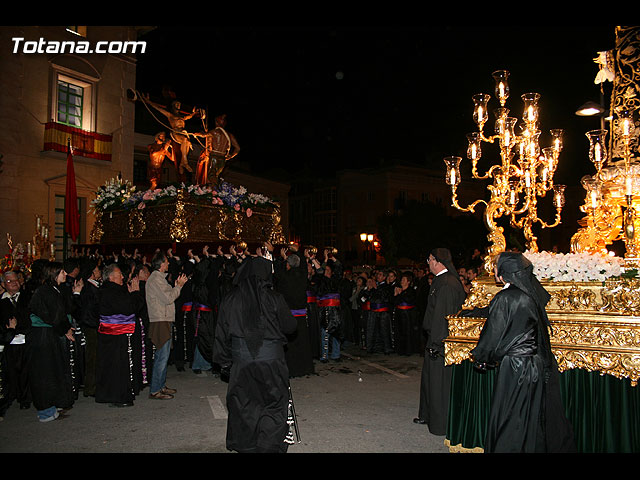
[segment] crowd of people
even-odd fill
[[[232,245],[226,253],[220,246],[214,254],[205,245],[200,253],[189,250],[183,258],[158,248],[149,260],[138,252],[106,255],[77,252],[62,262],[36,260],[27,271],[12,270],[2,273],[0,311],[0,419],[14,402],[20,409],[34,408],[41,423],[66,417],[80,394],[113,407],[128,407],[147,388],[150,399],[172,400],[178,391],[166,385],[168,365],[198,373],[208,370],[229,382],[227,448],[237,451],[286,451],[287,442],[272,439],[291,438],[292,420],[289,378],[314,374],[316,363],[341,362],[341,349],[351,345],[371,354],[420,355],[424,357],[418,417],[413,422],[428,424],[433,434],[444,435],[449,374],[444,365],[443,339],[446,334],[445,316],[457,312],[482,268],[481,255],[472,255],[470,261],[456,269],[448,249],[435,249],[425,264],[402,268],[345,268],[331,247],[319,253],[293,244],[277,250],[268,242],[253,252]],[[263,413],[264,404],[278,405],[281,422],[274,422],[274,412]]]

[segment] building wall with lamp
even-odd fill
[[[133,178],[134,105],[126,99],[127,88],[135,88],[136,55],[128,53],[85,53],[69,46],[84,43],[136,41],[138,27],[112,26],[75,27],[76,33],[62,26],[12,26],[0,28],[0,112],[3,127],[0,131],[0,153],[2,160],[0,179],[0,223],[1,229],[0,256],[9,252],[4,237],[9,233],[14,244],[31,242],[35,233],[37,214],[48,225],[50,238],[55,241],[57,259],[62,259],[64,206],[68,138],[74,150],[74,166],[79,204],[81,231],[76,243],[87,243],[94,220],[88,209],[97,188],[120,173],[126,179]],[[46,45],[36,50],[30,47],[40,38]],[[55,46],[67,41],[64,50]],[[24,38],[18,46],[14,38]]]

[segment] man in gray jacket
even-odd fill
[[[177,390],[166,387],[165,383],[166,379],[167,365],[171,347],[171,330],[175,317],[175,307],[174,303],[180,294],[182,287],[188,279],[183,273],[176,279],[173,287],[169,284],[166,277],[169,264],[167,257],[164,253],[158,252],[153,258],[151,264],[153,271],[146,282],[145,293],[149,318],[149,335],[153,344],[156,348],[154,359],[150,389],[150,399],[171,399]]]

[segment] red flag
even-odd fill
[[[77,200],[76,184],[73,164],[73,160],[70,143],[68,146],[67,167],[66,182],[65,205],[65,230],[69,235],[74,242],[79,234],[79,216]]]

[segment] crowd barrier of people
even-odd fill
[[[287,334],[284,347],[288,378],[314,374],[315,362],[341,361],[341,347],[356,346],[370,354],[424,355],[425,339],[422,322],[427,307],[429,289],[434,276],[427,265],[416,265],[405,268],[345,268],[332,249],[325,249],[320,253],[292,244],[277,251],[267,242],[254,252],[232,246],[225,253],[220,246],[213,254],[206,245],[200,253],[189,250],[183,258],[158,248],[151,259],[124,250],[108,255],[75,252],[62,262],[36,260],[27,271],[9,271],[2,273],[0,321],[0,417],[4,417],[12,403],[22,409],[34,408],[41,423],[66,417],[80,394],[113,407],[130,407],[146,388],[151,399],[170,400],[179,392],[166,385],[167,367],[174,366],[178,371],[209,372],[223,376],[228,373],[216,360],[216,337],[222,302],[233,288],[237,273],[250,258],[268,259],[271,270],[268,282],[284,299],[297,327]],[[481,267],[469,264],[458,272],[466,291]]]

